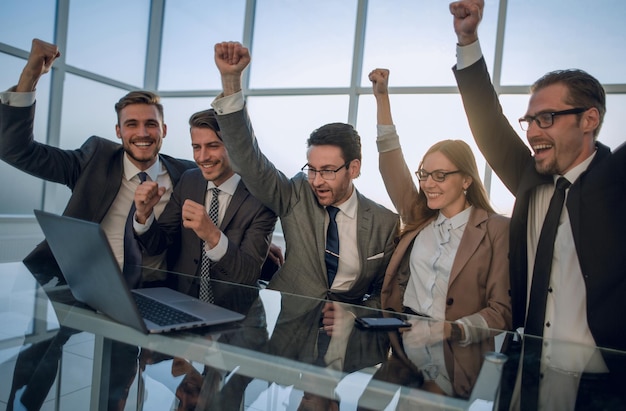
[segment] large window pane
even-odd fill
[[[16,169],[4,162],[0,161],[0,184],[4,192],[0,201],[0,214],[30,214],[34,208],[41,208],[42,200],[42,180]],[[39,82],[37,86],[36,114],[34,128],[35,140],[42,142],[46,141],[47,124],[49,101],[50,75],[46,75]],[[17,83],[26,61],[0,53],[0,89],[5,90]]]
[[[509,1],[506,25],[505,50],[503,58],[502,83],[515,85],[520,84],[530,84],[542,75],[551,70],[576,67],[587,71],[604,83],[626,83],[626,54],[622,51],[626,40],[626,27],[623,20],[626,15],[626,2],[619,0],[605,0],[593,2],[560,0],[547,2],[543,0],[529,0],[527,1]]]
[[[356,0],[321,0],[317,1],[259,0],[257,3],[254,36],[253,61],[250,71],[250,84],[252,88],[348,87],[350,83],[356,14]]]
[[[1,18],[0,29],[0,41],[9,45],[26,50],[30,50],[31,46],[31,42],[33,38],[38,38],[48,42],[53,42],[56,0],[50,0],[24,1],[11,0],[5,0],[0,3],[0,14]]]
[[[184,1],[166,1],[163,32],[161,61],[159,83],[159,90],[178,90],[221,89],[220,77],[214,62],[214,44],[223,41],[242,41],[245,10],[245,0],[222,1],[218,0],[188,0]]]
[[[273,162],[276,167],[289,177],[295,175],[307,161],[306,156],[306,142],[311,132],[325,124],[335,122],[346,122],[348,109],[348,96],[308,96],[306,97],[249,97],[248,102],[248,107],[252,123],[262,152]]]
[[[379,67],[389,68],[392,72],[394,86],[445,86],[456,85],[451,69],[456,62],[456,37],[453,27],[453,18],[446,3],[409,0],[369,0],[363,70],[361,81],[362,86],[369,86],[368,73],[373,69]],[[493,60],[498,6],[496,0],[485,2],[485,17],[481,25],[481,44],[490,68]]]
[[[80,147],[90,136],[95,135],[119,142],[115,132],[115,127],[117,120],[114,105],[127,91],[68,74],[65,81],[59,146],[64,149],[75,149]],[[71,193],[69,189],[63,185],[50,183],[48,193],[54,197],[48,201],[55,206],[53,211],[62,212]]]
[[[626,95],[607,95],[607,112],[599,135],[597,140],[613,149],[615,149],[626,142],[626,133],[624,130],[624,120],[626,117]]]
[[[67,50],[62,50],[66,55],[66,63],[120,81],[135,85],[141,88],[143,84],[146,53],[150,4],[150,0],[111,0],[104,2],[100,2],[88,0],[71,0],[70,5],[68,32],[68,45]]]
[[[428,148],[438,141],[446,139],[460,139],[466,141],[472,148],[477,161],[479,172],[483,171],[485,162],[474,142],[466,119],[461,100],[458,95],[390,95],[393,117],[400,139],[405,159],[410,170],[417,170],[419,164]],[[376,146],[376,112],[374,96],[363,96],[359,102],[358,129],[362,138],[363,150],[363,164],[361,177],[357,181],[357,185],[360,191],[376,201],[393,209],[378,170],[378,154]]]

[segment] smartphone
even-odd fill
[[[360,328],[370,330],[392,330],[404,327],[411,327],[410,323],[398,318],[392,317],[360,317],[355,319],[356,325]]]

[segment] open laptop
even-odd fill
[[[38,210],[33,211],[72,293],[77,300],[84,303],[117,321],[145,333],[157,333],[227,323],[242,320],[245,316],[239,313],[208,303],[174,290],[163,287],[130,290],[127,285],[104,232],[97,223],[54,214]],[[160,317],[164,309],[166,314]]]

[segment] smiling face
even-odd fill
[[[232,169],[227,151],[223,143],[219,138],[215,131],[209,128],[199,127],[191,127],[191,137],[194,159],[206,180],[211,181],[217,186],[219,186],[234,174]]]
[[[308,179],[309,183],[315,194],[320,205],[325,206],[331,205],[336,206],[342,204],[351,196],[353,189],[352,179],[357,177],[360,172],[360,161],[357,159],[351,161],[347,168],[342,166],[346,162],[342,155],[340,147],[332,145],[313,145],[308,148],[307,155],[308,166],[313,169],[318,170],[336,170],[341,167],[341,169],[336,172],[334,180],[324,180],[319,173],[315,173],[314,179]]]
[[[430,209],[439,210],[445,217],[450,218],[464,210],[468,205],[463,191],[467,189],[472,183],[472,178],[462,173],[448,174],[443,182],[436,182],[430,175],[426,180],[420,181],[420,189],[425,195],[427,200],[427,204]],[[439,171],[449,172],[459,170],[445,155],[438,151],[425,155],[421,168],[428,172]]]
[[[535,155],[535,166],[537,171],[542,174],[554,174],[563,175],[590,156],[595,150],[593,131],[598,125],[598,111],[594,107],[578,115],[563,115],[554,117],[552,126],[542,129],[533,121],[529,126],[527,133],[527,139]],[[537,90],[530,98],[526,116],[534,116],[542,112],[552,112],[570,109],[574,107],[566,103],[568,90],[564,84],[558,83]]]
[[[162,144],[162,140],[166,135],[167,128],[162,119],[156,106],[147,104],[130,104],[120,110],[118,123],[116,126],[116,134],[122,141],[123,148],[129,157],[131,162],[141,170],[145,170],[155,163],[158,154]]]

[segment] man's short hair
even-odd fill
[[[339,147],[341,149],[344,160],[348,162],[356,159],[361,160],[361,140],[359,135],[352,125],[343,123],[329,123],[313,131],[307,141],[307,147],[322,145],[331,145]]]
[[[214,109],[208,109],[192,114],[189,120],[189,124],[190,128],[205,128],[213,130],[221,140],[221,134],[219,125]]]
[[[604,89],[600,82],[594,77],[582,70],[578,69],[555,70],[546,74],[539,79],[532,85],[530,90],[532,94],[551,85],[560,83],[566,86],[568,90],[568,95],[565,102],[573,107],[590,108],[595,107],[599,113],[599,122],[598,126],[594,131],[594,138],[597,138],[606,112],[606,94]]]
[[[137,104],[141,104],[152,105],[156,107],[163,122],[164,118],[164,112],[162,104],[160,102],[160,97],[156,94],[152,92],[143,90],[139,90],[135,91],[131,91],[120,99],[115,105],[115,110],[117,114],[118,124],[121,110],[130,105]]]

